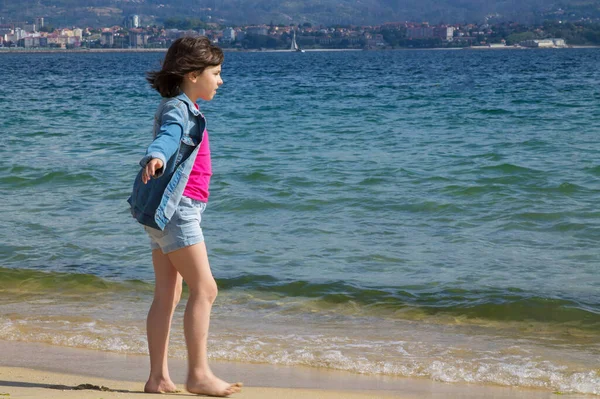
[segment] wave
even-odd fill
[[[483,109],[477,110],[478,113],[486,115],[507,115],[512,114],[515,112],[504,109],[498,108],[491,108],[489,109]]]
[[[134,291],[151,293],[153,289],[152,284],[138,280],[116,281],[107,280],[91,274],[75,273],[48,272],[31,269],[17,269],[0,267],[0,295],[5,294],[19,294],[20,296],[35,295],[46,293],[64,293],[76,296],[77,294],[87,295],[93,293],[113,293]]]
[[[78,173],[72,173],[64,171],[53,171],[48,173],[41,172],[41,175],[37,176],[26,176],[12,175],[10,174],[5,177],[0,178],[0,186],[4,185],[11,188],[16,188],[29,187],[47,184],[49,183],[56,184],[62,184],[66,183],[71,184],[79,182],[94,183],[99,182],[98,178],[91,174],[86,172]]]
[[[587,172],[595,176],[600,176],[600,166],[595,166],[593,167],[588,167],[583,169]]]
[[[508,163],[504,163],[502,164],[487,166],[482,167],[481,170],[485,171],[506,173],[507,174],[526,174],[541,173],[540,171],[530,168],[520,166]]]
[[[327,281],[319,282],[300,280],[281,280],[269,275],[244,274],[232,277],[216,279],[221,291],[239,293],[252,293],[250,302],[259,297],[264,305],[264,298],[271,298],[280,305],[280,298],[299,299],[290,306],[280,308],[284,312],[310,313],[316,310],[326,313],[340,313],[355,317],[370,316],[408,320],[422,320],[428,318],[438,320],[462,318],[462,323],[472,321],[477,324],[482,321],[503,322],[534,322],[555,325],[566,325],[583,330],[600,331],[600,303],[586,303],[569,298],[545,297],[514,288],[502,289],[497,288],[467,289],[435,284],[430,285],[395,287],[366,287],[342,281]],[[0,294],[17,292],[21,295],[35,295],[45,292],[67,293],[73,295],[95,293],[137,293],[151,295],[153,284],[137,280],[113,281],[87,274],[44,272],[35,270],[0,268]]]
[[[317,298],[325,304],[352,304],[361,306],[371,314],[391,315],[402,309],[418,310],[423,314],[432,315],[443,314],[498,321],[533,321],[551,323],[580,323],[581,327],[596,328],[600,327],[600,310],[597,305],[590,305],[567,299],[541,297],[533,295],[519,289],[498,289],[472,290],[453,288],[419,286],[376,288],[361,287],[340,281],[318,283],[306,281],[282,281],[270,276],[245,275],[218,281],[221,289],[244,289],[261,292],[277,293],[286,297]]]

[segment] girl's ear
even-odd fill
[[[185,73],[184,78],[187,80],[193,83],[195,83],[197,79],[197,73],[195,72],[190,72],[186,74]]]

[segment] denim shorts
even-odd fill
[[[164,254],[205,241],[200,224],[201,222],[201,216],[206,207],[206,203],[201,201],[182,196],[176,210],[171,219],[166,225],[164,230],[155,229],[147,226],[143,226],[150,237],[152,250],[161,249]]]

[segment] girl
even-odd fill
[[[206,121],[196,105],[198,98],[210,102],[223,82],[220,76],[223,52],[205,37],[185,37],[177,40],[170,46],[160,71],[149,73],[147,79],[163,98],[154,117],[154,139],[140,163],[141,169],[134,183],[133,192],[129,200],[132,214],[145,228],[150,237],[155,278],[154,299],[147,317],[147,334],[150,358],[150,376],[143,390],[154,393],[176,391],[176,387],[170,378],[167,365],[168,342],[173,312],[180,299],[183,279],[189,287],[189,296],[184,315],[184,332],[188,353],[188,373],[186,388],[191,393],[225,397],[240,391],[241,383],[229,384],[216,377],[208,366],[207,343],[211,308],[217,294],[217,286],[210,269],[200,221],[209,196],[209,182],[212,174],[208,133],[206,129]]]

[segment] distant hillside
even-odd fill
[[[481,22],[488,18],[502,21],[539,22],[545,19],[578,19],[582,17],[600,18],[600,0],[380,0],[251,0],[19,0],[0,0],[0,22],[31,20],[41,15],[53,26],[96,26],[120,24],[127,15],[140,14],[142,24],[161,24],[164,19],[170,17],[191,17],[231,25],[262,23],[288,24],[309,22],[316,25],[353,24],[377,24],[396,21],[427,21],[434,24],[440,23]]]

